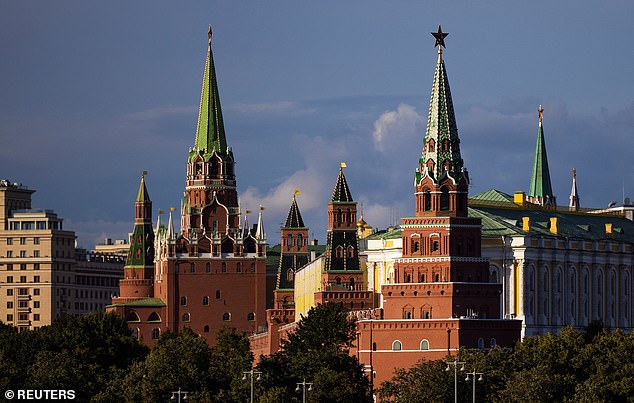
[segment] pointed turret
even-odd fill
[[[221,107],[214,62],[212,48],[212,33],[210,25],[208,31],[208,47],[204,71],[196,135],[195,148],[203,152],[206,160],[215,152],[224,155],[228,153]]]
[[[299,192],[297,189],[294,193],[288,215],[284,224],[280,229],[281,236],[280,243],[280,263],[278,267],[275,295],[275,306],[279,309],[288,309],[293,301],[294,274],[302,267],[308,263],[308,230],[305,226],[297,203],[296,196]]]
[[[328,271],[337,270],[346,270],[355,271],[359,270],[358,247],[358,240],[356,228],[357,218],[357,203],[353,201],[343,170],[347,165],[342,162],[340,166],[339,174],[334,188],[331,202],[328,205],[328,227],[326,251],[327,256],[324,270]]]
[[[336,184],[333,190],[331,201],[336,202],[348,203],[353,201],[345,176],[343,173],[343,168],[346,167],[346,164],[342,162],[340,166],[340,169]]]
[[[144,172],[141,178],[140,186],[135,204],[135,224],[132,236],[130,242],[130,247],[125,267],[128,268],[143,268],[152,271],[154,255],[154,234],[151,215],[152,205],[146,186],[144,176],[148,173]]]
[[[169,212],[169,218],[167,232],[167,236],[169,240],[175,239],[175,233],[172,214],[175,209],[176,208],[172,207]]]
[[[260,209],[258,217],[258,221],[256,230],[255,237],[258,242],[262,242],[266,240],[266,235],[264,229],[262,216],[262,212],[264,209],[264,207],[260,206]]]
[[[439,24],[437,33],[432,33],[436,39],[436,46],[438,46],[438,56],[431,93],[427,125],[423,148],[416,176],[416,183],[420,182],[422,177],[429,176],[436,182],[444,175],[445,171],[456,180],[460,179],[463,174],[463,162],[460,152],[458,133],[450,88],[443,57],[444,38],[449,34],[443,33]]]
[[[236,187],[235,162],[232,150],[227,146],[211,44],[211,28],[208,32],[208,47],[203,79],[199,113],[194,146],[189,150],[188,157],[185,197],[181,214],[181,235],[189,240],[186,244],[190,246],[188,253],[211,253],[211,246],[209,242],[194,243],[193,239],[203,239],[206,234],[231,234],[232,240],[240,230],[240,212]]]
[[[296,198],[295,194],[294,194],[287,218],[284,225],[284,228],[305,228],[304,223],[301,214],[297,205]]]
[[[423,148],[415,174],[415,180],[416,216],[431,216],[442,215],[467,217],[468,185],[469,181],[468,174],[463,165],[460,150],[460,144],[450,88],[443,57],[444,38],[449,34],[443,33],[440,24],[437,32],[431,32],[436,40],[435,44],[438,48],[438,54],[432,87],[426,131],[423,141]]]
[[[570,209],[575,211],[579,209],[580,207],[580,200],[577,189],[576,178],[576,170],[574,167],[572,171],[573,176],[572,181],[572,187],[570,197],[570,203],[569,205]]]
[[[544,206],[556,206],[556,200],[554,195],[553,195],[549,171],[543,128],[543,109],[541,104],[538,109],[539,115],[539,123],[537,141],[535,151],[535,156],[530,187],[528,196],[528,200],[532,203]]]

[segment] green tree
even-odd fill
[[[296,329],[282,342],[281,350],[269,357],[262,357],[258,369],[263,372],[264,384],[265,389],[274,389],[277,396],[283,395],[289,401],[297,400],[299,396],[294,391],[298,382],[305,380],[313,384],[311,390],[307,395],[307,400],[314,402],[367,402],[372,400],[369,389],[369,381],[363,373],[361,366],[356,358],[350,355],[350,349],[356,336],[355,322],[348,318],[348,312],[341,303],[325,303],[312,308],[299,322]],[[286,395],[281,391],[286,389]],[[266,395],[267,400],[272,395]]]

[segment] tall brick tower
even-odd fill
[[[403,256],[395,260],[395,283],[382,285],[383,313],[357,321],[359,335],[358,352],[361,361],[370,373],[376,374],[375,384],[390,378],[396,368],[409,368],[422,359],[440,359],[449,354],[456,354],[460,347],[488,349],[498,344],[511,348],[520,335],[521,321],[500,319],[500,304],[501,284],[489,282],[488,260],[481,256],[481,219],[468,216],[468,188],[469,178],[461,157],[458,133],[443,56],[444,39],[447,35],[439,25],[438,32],[433,33],[438,49],[438,56],[432,89],[426,133],[423,139],[423,148],[414,179],[415,217],[401,218]]]
[[[152,231],[149,217],[151,206],[143,180],[137,203],[137,221],[135,225],[135,237],[138,226],[142,224],[144,238],[143,249],[136,248],[136,243],[131,245],[132,256],[142,262],[143,269],[135,267],[142,263],[135,262],[133,271],[138,279],[142,272],[144,282],[121,282],[121,297],[108,308],[127,318],[135,333],[151,346],[163,331],[176,331],[188,326],[212,343],[218,329],[226,325],[248,332],[255,332],[266,327],[266,238],[260,209],[258,223],[254,228],[241,228],[240,213],[234,168],[235,162],[233,152],[227,145],[212,50],[212,33],[209,27],[207,52],[204,70],[199,113],[194,144],[188,151],[186,185],[181,207],[181,223],[180,234],[174,230],[171,211],[168,228],[157,225],[154,248],[149,237]],[[153,275],[148,275],[148,262],[153,262]],[[153,284],[148,292],[147,279]]]

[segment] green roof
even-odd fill
[[[634,223],[623,216],[572,212],[566,212],[559,210],[538,209],[506,208],[479,206],[471,206],[468,213],[470,217],[477,217],[482,219],[482,236],[487,237],[510,235],[521,236],[529,234],[543,236],[580,239],[592,241],[609,239],[620,242],[634,242]],[[556,235],[550,231],[550,220],[553,216],[558,219],[558,231]],[[530,217],[531,227],[529,232],[522,230],[523,217]],[[606,235],[605,224],[612,224],[613,230],[612,235]]]
[[[208,36],[208,47],[204,71],[196,135],[195,148],[203,152],[205,160],[209,160],[214,151],[219,154],[224,155],[228,153],[218,87],[212,50],[211,31],[211,27],[209,27]],[[193,149],[190,159],[197,152]]]
[[[532,197],[541,197],[545,199],[553,199],[553,194],[550,177],[547,155],[545,142],[541,117],[541,105],[540,107],[540,119],[537,139],[535,151],[535,155],[533,168],[530,187],[528,195]]]
[[[142,299],[133,301],[120,304],[113,304],[108,306],[118,306],[139,307],[165,307],[166,305],[162,299],[158,298],[146,298]]]
[[[402,232],[401,228],[397,228],[389,231],[378,231],[372,234],[365,238],[366,239],[370,240],[385,239],[397,239],[401,238],[402,234]]]
[[[469,198],[470,201],[482,201],[506,204],[510,207],[515,205],[514,201],[514,197],[506,193],[493,189],[474,195]]]

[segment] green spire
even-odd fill
[[[532,201],[542,205],[555,205],[555,198],[552,191],[545,142],[542,123],[543,113],[543,109],[541,105],[539,107],[539,124],[537,140],[535,151],[535,156],[530,187],[528,196],[533,199]]]
[[[152,272],[154,256],[154,232],[152,226],[152,217],[151,219],[152,204],[145,183],[144,177],[148,172],[144,172],[141,178],[141,182],[135,205],[135,223],[132,237],[130,239],[130,245],[125,267],[141,267]]]
[[[343,173],[343,168],[346,167],[346,164],[342,162],[336,184],[333,190],[331,201],[334,202],[353,202],[353,200],[345,177]]]
[[[215,151],[222,155],[227,154],[227,147],[216,75],[214,61],[212,51],[212,33],[210,25],[208,31],[208,49],[204,71],[201,97],[195,144],[195,148],[203,151],[206,160]]]
[[[142,176],[140,185],[136,201],[137,203],[150,202],[149,194],[146,187],[144,177],[147,173],[148,172],[144,171]]]
[[[443,58],[444,39],[448,34],[442,32],[440,25],[437,33],[431,32],[436,39],[436,46],[438,46],[438,55],[430,101],[427,126],[424,141],[424,147],[419,163],[419,171],[416,175],[417,183],[422,177],[423,173],[427,172],[436,180],[443,176],[445,170],[456,179],[462,175],[463,162],[460,153],[458,133],[449,83]]]
[[[297,204],[295,195],[294,194],[287,218],[284,225],[284,228],[305,228],[305,226],[299,209]]]

